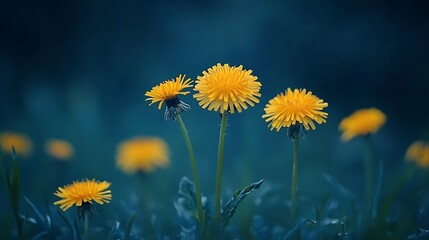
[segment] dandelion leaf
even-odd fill
[[[196,198],[195,187],[192,181],[187,178],[188,177],[183,177],[180,182],[179,187],[179,195],[180,197],[185,199],[186,201],[186,207],[188,210],[192,210],[196,211]]]
[[[196,239],[197,235],[197,221],[196,216],[197,212],[196,201],[195,187],[191,180],[183,176],[179,184],[179,197],[174,203],[176,210],[181,222],[181,230],[180,235],[181,239]]]
[[[223,226],[226,226],[235,213],[236,210],[241,201],[249,194],[256,189],[260,189],[259,188],[262,184],[264,180],[263,179],[259,181],[251,184],[245,187],[244,189],[235,191],[235,192],[232,197],[223,208],[222,210],[222,214]]]

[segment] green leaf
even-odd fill
[[[186,209],[196,213],[197,209],[196,204],[196,198],[195,187],[192,181],[187,178],[188,177],[183,177],[180,182],[179,187],[179,196],[185,199],[186,201],[185,200],[186,206],[185,204]]]
[[[46,215],[46,219],[45,217],[47,224],[49,230],[52,226],[52,222],[51,221],[52,217],[48,202],[46,195],[45,193],[44,195],[44,202],[47,214]]]
[[[70,221],[61,211],[57,210],[57,212],[59,215],[64,221],[69,229],[69,230],[73,235],[73,240],[76,240],[76,234],[77,236],[75,229],[73,227],[72,223]]]
[[[44,231],[43,231],[38,234],[32,238],[32,240],[45,239],[47,239],[48,234],[49,236],[49,232],[50,231],[46,230]]]
[[[28,224],[26,223],[36,224],[38,223],[36,219],[29,217],[28,216],[28,210],[25,215],[20,213],[19,216],[21,220],[22,218],[23,223],[22,224],[24,228],[24,225]]]
[[[382,187],[384,172],[384,165],[382,160],[380,160],[379,163],[378,169],[378,173],[376,177],[375,191],[373,195],[372,204],[373,204],[371,209],[372,209],[371,217],[374,218],[376,217],[378,209],[378,204],[380,200],[381,187]]]
[[[109,240],[113,240],[113,238],[118,230],[120,225],[121,224],[117,221],[115,221],[114,225],[112,227],[107,239]]]
[[[136,216],[135,212],[133,212],[127,222],[125,230],[125,239],[128,240],[130,235],[131,229]]]
[[[11,194],[12,204],[14,208],[14,210],[17,210],[18,208],[19,201],[20,175],[18,163],[15,152],[15,150],[13,147],[13,153],[12,155],[13,161],[12,165],[10,182],[11,186]]]
[[[179,195],[178,199],[174,202],[174,206],[178,215],[180,219],[181,225],[181,231],[180,235],[181,235],[183,239],[196,239],[198,226],[197,225],[197,211],[196,200],[195,187],[191,180],[186,177],[182,177],[182,178],[179,184],[179,189],[178,191]],[[204,219],[208,219],[207,215]]]
[[[25,196],[24,195],[24,199],[26,202],[30,207],[36,215],[38,219],[40,224],[46,229],[48,228],[46,219],[44,217],[34,204]]]
[[[74,235],[75,233],[74,238],[74,239],[79,240],[81,239],[81,234],[78,224],[78,217],[75,217],[73,222],[74,224],[74,228],[75,230]]]
[[[6,185],[8,193],[10,194],[10,179],[9,174],[6,163],[3,157],[3,153],[0,148],[0,173]]]
[[[13,146],[12,148],[12,158],[13,160],[10,179],[10,198],[17,225],[19,235],[22,236],[22,226],[19,219],[19,204],[20,182],[20,175],[18,163],[15,150]]]
[[[355,200],[357,199],[356,195],[354,194],[340,183],[332,176],[328,174],[323,174],[323,176],[324,180],[330,184],[334,189],[338,191],[341,195],[349,198]]]
[[[36,219],[29,218],[28,215],[28,210],[25,215],[26,216],[22,216],[23,220],[21,227],[21,231],[26,228],[27,222],[32,221],[30,222],[37,223],[35,220]],[[20,238],[23,238],[23,236],[21,233]]]
[[[223,208],[222,210],[222,214],[223,226],[225,227],[229,222],[229,221],[233,216],[240,202],[249,194],[256,189],[259,189],[264,180],[262,179],[259,181],[251,184],[245,187],[244,189],[235,191],[232,198],[231,198]]]

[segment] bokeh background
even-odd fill
[[[251,68],[262,84],[260,103],[244,112],[230,116],[227,132],[224,171],[224,195],[264,177],[266,186],[284,187],[286,196],[289,190],[292,159],[292,142],[286,138],[286,130],[271,132],[261,117],[265,103],[288,87],[308,89],[328,103],[328,122],[309,132],[300,147],[300,188],[310,192],[323,192],[322,173],[329,173],[358,195],[363,193],[362,143],[359,138],[343,144],[339,138],[338,125],[341,119],[359,108],[377,107],[388,116],[387,124],[372,138],[377,159],[384,159],[386,183],[395,177],[407,147],[415,140],[429,138],[428,94],[429,84],[429,17],[424,1],[162,1],[33,1],[21,2],[4,0],[0,4],[0,131],[13,131],[27,134],[34,142],[33,155],[19,160],[23,172],[22,193],[37,202],[57,200],[52,194],[58,186],[83,178],[94,178],[112,182],[113,199],[106,218],[124,219],[133,208],[133,201],[138,201],[139,181],[137,177],[124,174],[115,165],[116,146],[119,142],[135,136],[160,136],[170,145],[171,167],[154,171],[149,177],[160,207],[170,214],[170,222],[177,221],[172,201],[177,194],[177,187],[181,176],[192,177],[184,141],[177,123],[163,120],[163,112],[145,102],[145,92],[162,81],[184,74],[194,79],[215,63],[227,63]],[[201,109],[191,95],[181,98],[193,108],[183,116],[194,144],[204,192],[210,197],[214,196],[217,143],[220,119],[217,113]],[[61,173],[55,166],[54,160],[46,155],[43,148],[44,140],[53,137],[67,140],[74,145],[75,154]],[[10,213],[3,183],[0,187],[0,212],[3,223]]]

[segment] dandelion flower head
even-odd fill
[[[387,118],[383,112],[376,108],[370,108],[368,109],[360,109],[356,111],[349,116],[343,119],[340,123],[339,128],[343,133],[341,137],[342,141],[347,141],[357,136],[364,136],[368,134],[377,132],[385,123]]]
[[[203,72],[203,76],[198,76],[195,85],[194,90],[198,92],[193,96],[199,103],[202,108],[210,110],[218,111],[222,114],[226,112],[234,113],[235,111],[242,112],[243,109],[247,109],[249,105],[253,107],[255,103],[259,103],[258,97],[262,96],[259,92],[261,87],[261,84],[256,76],[252,75],[252,70],[243,70],[243,66],[241,65],[237,67],[226,64],[222,65],[218,63],[218,64]]]
[[[31,154],[33,148],[33,144],[30,138],[27,136],[23,134],[16,133],[10,132],[4,132],[0,133],[0,145],[3,151],[7,153],[12,153],[12,147],[13,147],[18,155],[27,156]]]
[[[423,168],[429,168],[429,142],[418,141],[411,144],[406,153],[406,154],[405,158],[409,161],[413,161],[414,162],[419,166]]]
[[[168,166],[169,162],[169,152],[167,143],[163,140],[159,138],[155,137],[137,137],[132,139],[124,141],[118,145],[116,158],[117,166],[125,172],[130,174],[139,171],[146,173],[152,172],[154,170],[158,167],[163,167]]]
[[[283,127],[287,127],[289,128],[294,126],[298,123],[302,125],[306,130],[315,129],[315,125],[313,121],[317,122],[318,124],[325,123],[328,115],[328,113],[322,111],[329,104],[311,93],[313,92],[304,89],[295,89],[292,91],[289,87],[284,93],[281,93],[269,101],[264,109],[265,113],[261,118],[266,118],[265,121],[270,122],[268,126],[271,127],[271,130],[275,129],[278,131]]]
[[[179,99],[178,95],[187,95],[190,91],[182,91],[186,88],[192,87],[190,78],[185,80],[185,75],[179,75],[176,79],[168,80],[152,88],[152,90],[146,92],[145,96],[149,97],[145,101],[151,101],[150,105],[159,102],[158,107],[160,110],[164,102],[166,103],[165,120],[171,119],[175,120],[178,115],[182,112],[186,111],[190,109],[189,105],[185,103]]]
[[[69,185],[63,187],[59,187],[57,191],[53,194],[62,199],[53,203],[56,205],[60,205],[61,210],[65,211],[74,205],[80,208],[84,204],[92,204],[92,201],[94,201],[101,205],[105,203],[109,203],[112,197],[111,190],[107,190],[111,183],[105,181],[101,182],[94,180],[90,180],[86,179],[81,181],[76,181]]]
[[[72,157],[74,153],[74,149],[72,145],[68,142],[64,140],[56,139],[50,139],[46,141],[45,146],[45,150],[47,154],[58,160],[68,160]]]
[[[177,95],[185,95],[189,93],[189,91],[181,91],[186,88],[192,87],[191,83],[191,79],[189,78],[185,80],[185,75],[180,75],[175,79],[165,81],[162,83],[153,87],[151,91],[147,91],[145,96],[149,97],[145,101],[151,101],[150,105],[155,104],[153,103],[159,102],[158,109],[161,109],[162,105],[165,101],[171,100],[177,97]]]

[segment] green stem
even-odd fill
[[[223,158],[224,148],[224,144],[226,128],[227,118],[226,113],[222,113],[221,116],[222,119],[221,122],[219,137],[218,153],[217,162],[217,169],[216,184],[216,188],[215,209],[215,218],[218,222],[221,218],[221,196],[222,178]]]
[[[145,216],[150,216],[153,209],[152,208],[152,201],[153,203],[152,195],[152,188],[149,186],[152,186],[150,182],[150,176],[147,174],[143,172],[138,172],[138,179],[140,186],[140,192],[142,199],[142,204],[143,212]],[[153,189],[157,189],[155,188],[157,187],[153,188]]]
[[[364,155],[365,166],[366,178],[365,182],[366,186],[366,208],[369,215],[370,216],[372,211],[372,207],[374,188],[374,165],[373,154],[371,148],[369,136],[365,136],[364,139],[365,144]]]
[[[178,114],[177,118],[183,134],[186,144],[188,153],[190,158],[192,170],[194,181],[196,192],[196,199],[198,215],[198,221],[200,222],[201,230],[205,229],[204,228],[204,217],[202,201],[202,196],[199,179],[198,174],[197,164],[196,161],[191,142],[187,131],[183,121],[180,114],[179,116]]]
[[[299,136],[298,132],[294,132],[294,151],[293,168],[292,177],[291,196],[291,219],[295,218],[296,211],[297,197],[297,190],[298,170],[298,158]]]
[[[12,147],[12,162],[13,160],[12,166],[9,185],[10,186],[9,191],[9,196],[11,201],[12,207],[14,213],[17,226],[18,230],[18,235],[19,239],[23,239],[23,225],[20,220],[19,214],[19,210],[20,188],[20,172],[17,159],[16,154],[14,147]]]
[[[89,236],[89,214],[87,210],[85,210],[84,213],[84,238],[85,240],[89,240],[90,239]]]
[[[153,189],[156,189],[150,181],[150,176],[145,173],[142,172],[138,173],[138,179],[141,183],[142,209],[143,207],[143,227],[145,228],[147,235],[147,239],[151,239],[149,240],[155,239],[154,234],[154,229],[151,223],[151,218],[153,210],[152,206],[154,201],[153,196]]]
[[[402,191],[415,175],[416,171],[416,167],[411,164],[405,164],[407,165],[403,167],[403,171],[401,176],[397,178],[396,182],[388,193],[384,200],[382,201],[380,205],[380,209],[378,213],[378,221],[380,222],[384,221],[387,217],[389,213],[389,211],[391,207]]]

